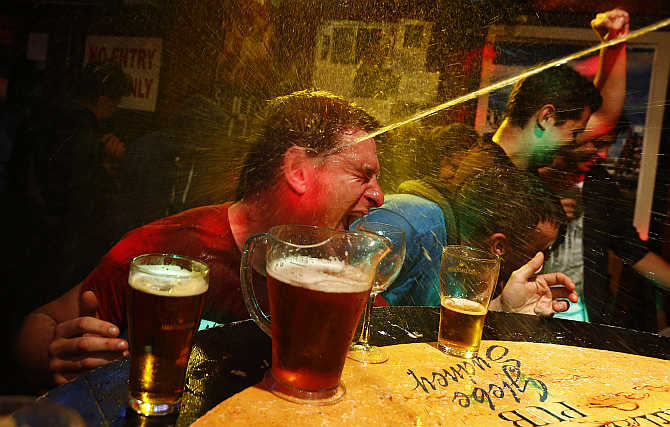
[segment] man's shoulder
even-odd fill
[[[479,171],[490,168],[499,164],[500,162],[499,154],[491,145],[493,144],[479,144],[471,149],[466,155],[460,163],[453,181],[458,185],[462,184],[465,180]]]
[[[227,246],[234,246],[234,242],[228,219],[228,208],[232,203],[229,202],[217,205],[210,205],[191,209],[166,217],[159,219],[130,231],[115,245],[110,254],[114,254],[117,259],[128,252],[135,252],[139,249],[150,250],[167,250],[171,248],[178,250],[196,250],[195,245],[211,247],[220,250],[225,250]]]
[[[484,141],[474,147],[469,151],[461,162],[452,181],[458,187],[469,178],[477,173],[494,167],[509,168],[516,168],[503,149],[499,145],[492,141]]]
[[[153,221],[140,229],[147,227],[168,227],[173,225],[186,226],[211,227],[218,229],[222,227],[225,228],[228,224],[228,209],[233,202],[221,203],[223,204],[209,205],[193,208]]]
[[[202,253],[212,250],[221,253],[236,249],[228,221],[227,213],[230,203],[199,207],[157,220],[126,233],[101,260],[101,265],[127,265],[132,258],[144,253],[177,253],[183,255],[197,257]]]
[[[385,203],[379,208],[371,211],[365,220],[370,221],[384,222],[397,225],[404,229],[409,237],[411,235],[422,234],[430,231],[443,230],[445,226],[443,211],[438,204],[423,197],[411,194],[393,194],[386,197]]]
[[[502,163],[506,158],[506,154],[498,145],[491,141],[485,141],[474,147],[468,152],[462,163],[468,166],[493,166],[499,163]]]
[[[412,214],[430,212],[441,213],[441,209],[437,203],[424,197],[414,194],[390,194],[385,197],[385,201],[381,210],[386,209],[403,214]]]

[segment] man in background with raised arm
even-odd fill
[[[533,172],[541,167],[550,165],[555,157],[563,150],[573,149],[610,132],[615,126],[622,111],[626,92],[626,43],[621,43],[604,49],[600,53],[599,68],[593,83],[568,66],[554,67],[521,80],[514,85],[507,103],[504,120],[491,139],[474,148],[464,160],[455,177],[456,186],[469,176],[493,166],[512,167]],[[629,27],[629,14],[621,9],[614,9],[597,15],[590,24],[602,40],[610,40],[627,35]]]
[[[622,110],[625,94],[626,60],[625,43],[602,50],[595,85],[568,67],[556,67],[518,82],[513,89],[507,108],[507,116],[491,141],[484,141],[473,148],[463,159],[459,157],[460,165],[457,171],[440,178],[449,181],[439,185],[425,186],[426,178],[418,186],[410,180],[401,192],[408,193],[389,196],[382,210],[370,216],[370,221],[392,220],[390,215],[384,216],[383,209],[398,213],[417,223],[408,228],[401,220],[397,225],[404,228],[408,237],[407,259],[395,283],[382,295],[392,305],[408,304],[423,305],[436,303],[439,292],[440,253],[443,245],[460,243],[460,237],[448,238],[456,227],[451,204],[452,190],[473,174],[494,167],[526,170],[534,174],[539,165],[548,165],[561,150],[585,144],[592,138],[605,134],[613,128]],[[602,39],[609,40],[627,34],[629,18],[626,11],[615,9],[598,15],[590,24]],[[427,146],[422,148],[421,158],[432,156],[438,164],[440,155],[447,152],[442,148],[432,149]],[[420,167],[427,169],[426,173],[438,174],[429,166],[432,162],[424,162]]]

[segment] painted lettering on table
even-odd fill
[[[658,409],[645,414],[637,415],[619,419],[604,421],[598,421],[593,423],[599,423],[597,427],[621,427],[638,426],[642,427],[647,426],[665,426],[670,425],[670,409]]]
[[[505,346],[493,345],[487,348],[484,358],[478,355],[471,359],[465,360],[440,371],[433,371],[429,377],[417,375],[412,369],[407,369],[407,375],[413,378],[416,383],[414,390],[421,390],[427,394],[437,390],[446,388],[461,381],[468,381],[476,386],[467,394],[459,390],[454,391],[452,402],[462,407],[466,408],[476,403],[487,405],[490,410],[495,410],[495,399],[501,399],[506,396],[513,398],[517,403],[521,402],[521,395],[529,390],[537,391],[540,402],[544,402],[550,393],[543,381],[526,376],[521,372],[521,362],[515,358],[507,358],[509,351]],[[499,384],[485,384],[477,385],[476,376],[477,372],[482,372],[494,368],[497,364],[506,378]]]
[[[644,400],[649,397],[649,393],[643,392],[620,392],[616,393],[608,393],[594,396],[589,399],[588,406],[594,408],[612,408],[624,411],[633,411],[638,409],[639,405],[636,401]]]
[[[531,427],[544,426],[571,420],[572,419],[587,417],[588,415],[578,410],[566,402],[559,401],[549,403],[542,406],[528,406],[526,408],[500,412],[498,415],[501,420],[508,421],[515,426],[520,427]]]

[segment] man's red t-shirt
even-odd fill
[[[233,237],[228,217],[230,203],[196,208],[182,213],[161,219],[127,233],[102,259],[98,266],[83,281],[82,291],[91,290],[97,295],[99,317],[116,325],[123,329],[126,325],[126,307],[130,262],[136,256],[148,253],[168,253],[189,256],[205,262],[210,268],[209,284],[203,317],[213,321],[224,322],[249,318],[241,293],[239,276],[241,256]]]

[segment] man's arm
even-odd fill
[[[552,315],[556,312],[566,311],[569,307],[569,302],[564,299],[577,303],[578,299],[574,283],[569,277],[562,273],[555,273],[543,274],[535,276],[535,272],[541,267],[544,261],[543,253],[539,252],[533,259],[512,273],[501,294],[489,304],[489,310],[548,316]]]
[[[590,116],[585,132],[579,135],[577,143],[582,144],[607,134],[613,129],[621,114],[624,103],[626,91],[626,42],[600,50],[599,67],[593,83],[600,92],[603,99],[601,107]],[[592,27],[603,41],[611,40],[626,35],[629,29],[629,14],[620,8],[598,14],[591,22]]]
[[[15,343],[15,356],[30,381],[39,387],[50,387],[56,384],[62,384],[127,353],[128,346],[127,341],[117,338],[120,329],[111,323],[103,321],[95,317],[97,300],[93,292],[88,291],[81,294],[81,283],[59,298],[35,310],[25,318]]]
[[[648,252],[644,257],[632,265],[634,269],[653,282],[659,287],[669,292],[670,292],[670,264],[654,252]]]

